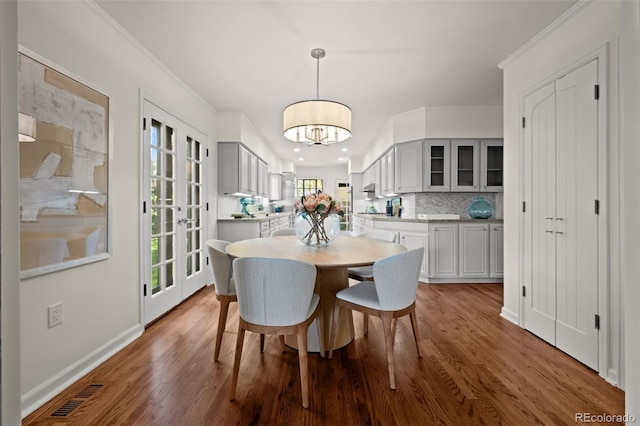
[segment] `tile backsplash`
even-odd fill
[[[470,218],[467,211],[473,199],[480,196],[484,198],[494,207],[495,211],[494,218],[499,219],[503,219],[503,193],[465,193],[450,192],[446,193],[423,193],[401,194],[403,209],[401,214],[403,218],[416,218],[418,214],[459,214],[462,219],[466,219]],[[370,202],[380,211],[384,212],[385,199]]]

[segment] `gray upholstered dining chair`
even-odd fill
[[[285,228],[281,229],[278,229],[271,232],[270,237],[296,235],[296,233],[295,229],[291,228]]]
[[[391,242],[395,242],[396,236],[394,232],[387,230],[369,230],[371,231],[366,231],[357,235],[359,237],[377,239],[384,241]],[[368,280],[373,278],[372,266],[363,266],[361,267],[354,267],[348,269],[349,277],[350,278],[360,281]]]
[[[218,322],[218,327],[215,344],[214,361],[218,360],[222,338],[225,330],[229,304],[237,301],[234,279],[233,280],[232,259],[225,251],[226,246],[230,244],[230,242],[222,240],[211,239],[206,241],[215,290],[217,299],[220,304],[220,308]]]
[[[339,317],[339,309],[345,308],[380,317],[383,325],[390,384],[391,389],[395,389],[395,372],[393,346],[395,335],[395,326],[391,325],[395,318],[410,315],[418,356],[422,357],[419,342],[419,332],[415,309],[415,302],[420,270],[424,254],[424,248],[418,248],[406,252],[390,256],[376,261],[373,266],[374,281],[365,281],[339,291],[336,295],[336,305],[330,339],[329,358],[332,358],[335,341],[334,331]]]
[[[303,408],[309,408],[309,382],[307,344],[307,333],[309,325],[316,319],[321,354],[324,358],[322,331],[322,312],[320,308],[320,297],[313,292],[317,273],[315,266],[305,262],[289,259],[246,257],[234,259],[233,264],[240,317],[230,395],[232,401],[235,397],[245,331],[266,334],[278,335],[297,334],[297,339]]]

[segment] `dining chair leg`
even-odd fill
[[[422,355],[419,342],[419,331],[417,317],[415,310],[415,306],[414,308],[410,313],[411,322],[415,341],[418,355],[421,359]]]
[[[395,346],[395,338],[396,334],[397,324],[398,319],[397,318],[393,318],[391,323],[392,339],[392,345]]]
[[[328,358],[332,360],[333,351],[336,343],[337,337],[336,330],[338,326],[339,316],[339,312],[341,308],[337,302],[333,309],[333,319],[330,332],[329,345],[329,351]]]
[[[324,318],[323,312],[319,308],[317,317],[315,318],[316,326],[318,337],[320,354],[323,359],[325,356],[326,347],[324,339]]]
[[[307,334],[308,326],[302,324],[297,326],[297,337],[299,360],[300,375],[302,396],[302,405],[305,409],[309,407],[309,381],[308,366],[307,343]]]
[[[235,397],[237,382],[239,373],[239,369],[242,351],[244,339],[245,331],[240,323],[237,338],[236,349],[235,353],[233,370],[232,375],[232,379],[230,396],[230,400],[233,400]]]
[[[368,315],[367,313],[363,313],[363,326],[364,336],[367,336],[368,334]]]
[[[264,351],[265,335],[261,333],[260,336],[260,352],[263,353]]]
[[[390,386],[391,390],[396,388],[395,383],[395,373],[394,364],[393,345],[392,324],[393,314],[390,312],[382,312],[381,315],[383,326],[384,335],[387,354],[388,369],[389,373]]]
[[[226,325],[226,323],[230,302],[230,301],[223,297],[220,301],[220,309],[218,321],[218,326],[214,354],[214,361],[218,361],[221,344],[222,339]]]

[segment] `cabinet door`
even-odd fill
[[[458,278],[458,239],[457,235],[458,229],[458,224],[431,224],[429,235],[429,277],[436,278]]]
[[[481,140],[481,187],[481,191],[492,192],[503,192],[503,141],[499,140]]]
[[[258,195],[258,158],[253,155],[249,153],[249,180],[250,184],[249,189],[249,193],[253,195]]]
[[[259,196],[264,197],[268,197],[268,167],[266,163],[258,158],[258,177],[257,175],[258,183],[258,190],[257,192]]]
[[[450,191],[451,161],[450,154],[451,144],[450,140],[426,140],[423,145],[424,160],[423,191],[428,192],[446,192]]]
[[[239,191],[246,194],[251,194],[250,169],[250,158],[253,156],[246,150],[240,147],[240,168],[239,172],[240,178],[240,184]]]
[[[390,196],[395,194],[395,149],[390,149],[385,156],[386,170],[386,181],[384,194]]]
[[[383,197],[382,191],[381,174],[381,159],[378,159],[373,165],[373,169],[375,188],[375,196],[379,198]]]
[[[424,255],[421,266],[420,272],[420,276],[428,276],[429,265],[428,261],[429,257],[428,244],[428,234],[424,233],[413,233],[401,231],[400,234],[399,243],[404,246],[409,250],[412,250],[420,247],[424,248]]]
[[[231,194],[239,191],[240,183],[240,166],[239,145],[235,143],[218,143],[218,194]]]
[[[422,140],[419,141],[409,142],[396,145],[395,150],[395,193],[402,194],[400,193],[422,192]]]
[[[503,228],[503,224],[490,224],[490,233],[489,237],[490,245],[490,277],[500,278],[504,276],[504,261]]]
[[[269,187],[268,192],[269,200],[282,200],[282,175],[275,173],[269,173]]]
[[[474,192],[479,191],[480,187],[479,180],[480,173],[479,168],[480,163],[479,158],[479,141],[465,140],[455,140],[451,142],[451,176],[452,180],[451,185],[451,191],[466,192]]]
[[[488,258],[489,246],[489,228],[488,224],[459,224],[459,265],[461,278],[483,278],[489,276],[489,262]]]

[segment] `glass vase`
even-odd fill
[[[327,246],[339,235],[340,225],[338,216],[334,214],[326,215],[314,212],[302,212],[297,215],[294,227],[299,240],[306,245],[311,246]]]
[[[482,197],[475,197],[472,202],[468,209],[468,213],[471,218],[478,219],[487,219],[493,216],[494,212],[494,209],[489,202]]]

